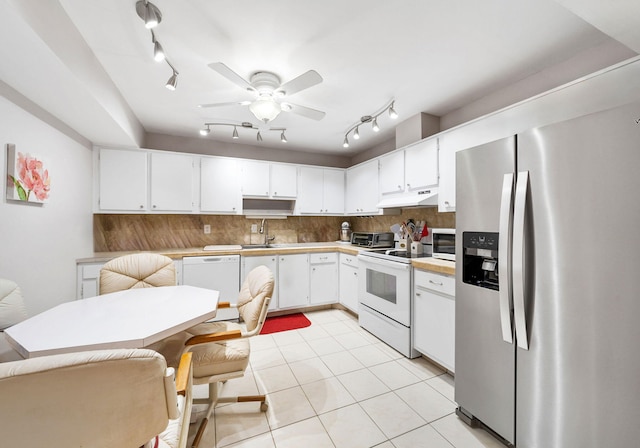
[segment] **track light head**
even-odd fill
[[[166,84],[166,88],[172,91],[173,91],[176,89],[177,85],[177,77],[178,73],[174,71],[172,75],[169,79]]]
[[[159,41],[158,41],[154,39],[154,59],[158,62],[162,62],[165,58],[165,54],[162,46]]]
[[[281,133],[281,134],[280,138],[282,143],[287,143],[287,141],[284,131],[284,129]]]
[[[200,135],[205,136],[209,134],[210,132],[210,127],[208,124],[207,127],[202,129],[199,131]]]
[[[260,131],[258,131],[256,137],[256,138],[258,142],[262,142],[263,140],[262,136],[261,135]]]
[[[154,5],[146,0],[139,0],[136,4],[136,11],[138,15],[144,22],[147,29],[151,29],[155,27],[160,23],[162,19],[162,15],[159,9]]]
[[[359,130],[359,126],[358,125],[355,129],[354,134],[353,136],[354,140],[359,140],[360,138]]]
[[[237,128],[235,125],[234,128],[232,136],[233,139],[238,139],[239,137],[237,130]]]
[[[393,101],[389,107],[389,116],[391,119],[395,119],[399,116],[398,115],[394,108],[394,103]]]
[[[344,148],[348,148],[349,146],[348,136],[347,138],[346,134],[343,142],[343,146]]]
[[[379,132],[380,129],[377,122],[377,117],[373,119],[372,124],[372,130],[375,132]]]

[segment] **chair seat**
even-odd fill
[[[193,354],[193,376],[195,384],[200,384],[197,379],[222,374],[228,374],[232,372],[238,372],[241,377],[249,362],[250,346],[248,339],[234,339],[225,341],[213,342],[194,346],[191,350]],[[242,329],[241,324],[225,321],[199,324],[187,330],[177,334],[148,347],[162,354],[170,366],[177,366],[186,340],[193,336]]]

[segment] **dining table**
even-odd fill
[[[215,290],[184,285],[130,289],[88,298],[75,300],[63,303],[5,329],[8,342],[25,358],[90,350],[125,348],[143,348],[202,322],[212,319],[216,315],[219,297],[219,292]]]

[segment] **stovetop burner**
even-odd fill
[[[404,263],[411,263],[411,259],[417,259],[422,258],[431,257],[431,255],[425,254],[414,254],[409,251],[403,251],[391,248],[385,249],[378,249],[363,251],[359,255],[365,256],[369,256],[382,259]]]

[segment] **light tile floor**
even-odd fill
[[[455,416],[454,382],[451,376],[423,358],[409,360],[361,328],[354,316],[337,308],[306,313],[312,323],[310,327],[251,338],[251,362],[244,377],[227,381],[221,395],[252,395],[265,392],[269,405],[268,412],[260,412],[257,403],[237,403],[218,406],[200,444],[200,448],[364,448],[368,447],[387,448],[504,448],[501,444],[485,431],[468,427]],[[206,396],[206,386],[196,386],[195,396]],[[198,425],[192,423],[190,432],[192,441]]]

